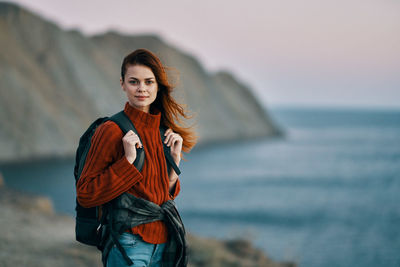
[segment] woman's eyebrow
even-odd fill
[[[147,77],[149,78],[145,78],[144,80],[155,79],[155,77]],[[133,79],[140,80],[137,78],[132,76],[130,77],[129,78],[129,79]]]

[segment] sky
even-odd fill
[[[220,0],[178,0],[158,1],[116,0],[112,1],[78,0],[61,1],[49,0],[13,0],[67,29],[76,28],[88,35],[101,33],[111,29],[127,34],[157,33],[167,42],[188,53],[193,54],[208,71],[228,70],[234,74],[240,82],[251,88],[266,106],[303,106],[369,108],[400,108],[400,2],[396,0],[296,0],[250,0],[242,1]]]

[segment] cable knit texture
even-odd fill
[[[159,128],[161,117],[161,113],[157,110],[153,114],[147,113],[133,107],[126,101],[124,111],[134,124],[137,131],[142,141],[145,152],[145,161],[141,172],[140,173],[134,165],[129,163],[125,156],[122,140],[123,134],[118,125],[111,121],[107,121],[97,128],[91,140],[91,146],[80,178],[77,184],[77,198],[80,204],[84,207],[92,207],[101,205],[111,200],[125,192],[130,193],[137,197],[146,199],[160,205],[170,199],[174,199],[178,194],[180,190],[180,183],[178,178],[173,194],[169,194],[169,186],[167,170]],[[133,227],[131,232],[141,235],[144,241],[155,244],[163,243],[167,241],[168,235],[166,225],[161,221],[157,221]]]

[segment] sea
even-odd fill
[[[295,262],[301,267],[314,267],[361,266],[365,267],[400,266],[400,110],[346,109],[274,107],[268,110],[271,117],[284,131],[283,137],[262,139],[204,146],[193,149],[191,153],[185,155],[186,161],[181,162],[181,191],[176,200],[187,230],[196,235],[225,239],[243,238],[250,241],[274,260]],[[73,167],[74,159],[50,160],[0,165],[0,169],[8,186],[22,191],[49,196],[58,212],[73,215],[75,202]]]

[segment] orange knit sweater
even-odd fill
[[[176,198],[180,190],[180,184],[178,178],[173,195],[169,194],[169,184],[166,164],[159,129],[161,113],[158,111],[154,114],[144,112],[133,107],[126,101],[124,111],[133,122],[142,141],[146,156],[144,164],[141,172],[138,171],[134,165],[129,163],[125,156],[122,140],[123,134],[118,125],[111,121],[107,121],[97,128],[92,138],[91,145],[81,176],[77,184],[77,198],[79,203],[84,207],[92,207],[101,205],[113,199],[123,193],[128,192],[136,196],[153,202],[159,205],[170,199]],[[132,228],[132,232],[141,236],[144,241],[155,244],[165,243],[168,237],[166,225],[161,221],[155,221]]]

